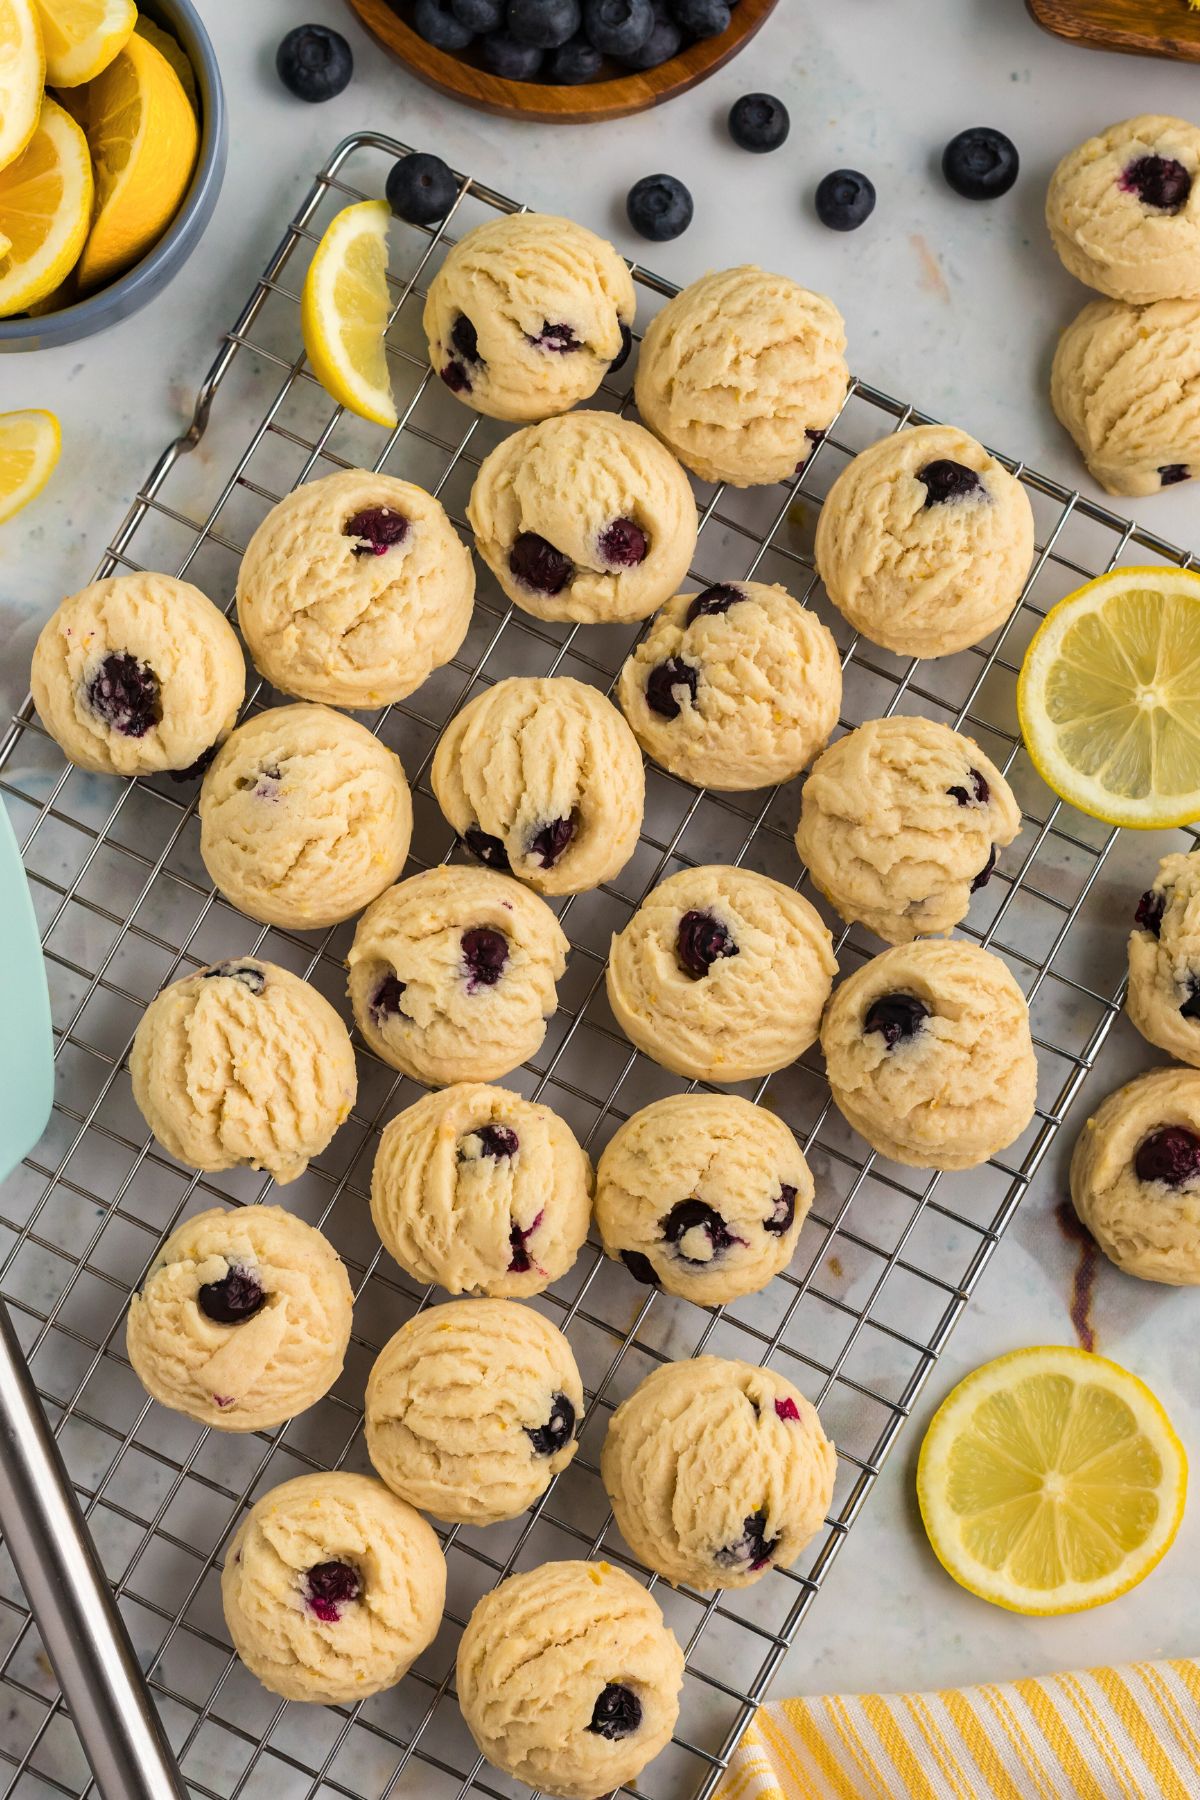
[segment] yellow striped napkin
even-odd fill
[[[718,1791],[718,1800],[1197,1800],[1200,1795],[1200,1661],[1178,1660],[1141,1663],[926,1694],[843,1696],[783,1700],[760,1707]]]

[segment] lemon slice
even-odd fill
[[[1110,824],[1146,829],[1179,826],[1200,818],[1200,572],[1151,567],[1115,569],[1068,596],[1050,612],[1027,649],[1018,686],[1018,713],[1026,747],[1040,775],[1064,801]]]
[[[398,423],[383,342],[390,308],[386,275],[389,208],[385,200],[359,202],[338,213],[326,229],[307,272],[302,292],[301,319],[305,349],[316,377],[337,402],[358,415],[386,427]]]
[[[27,144],[37,127],[45,79],[45,60],[38,20],[32,0],[0,0],[0,170],[12,162]]]
[[[179,79],[164,56],[146,38],[134,33],[111,63],[87,88],[85,127],[96,169],[96,202],[94,223],[79,264],[80,286],[89,290],[114,279],[135,263],[161,235],[177,211],[187,189],[195,162],[199,139],[197,120]]]
[[[95,78],[110,64],[132,33],[138,18],[134,0],[36,0],[46,61],[46,81],[55,87],[72,88]]]
[[[956,1387],[933,1418],[921,1449],[916,1482],[921,1513],[933,1549],[948,1573],[971,1592],[1002,1607],[1028,1614],[1071,1613],[1111,1601],[1144,1579],[1171,1546],[1182,1516],[1188,1478],[1185,1452],[1157,1398],[1137,1377],[1107,1359],[1068,1346],[1020,1350],[984,1365]]]
[[[10,248],[0,265],[0,318],[24,311],[62,284],[78,260],[89,230],[93,197],[92,167],[84,134],[65,110],[47,97],[43,102],[36,132],[20,156],[0,172],[0,230],[10,241]]]
[[[59,458],[61,447],[61,432],[58,420],[52,412],[30,409],[0,415],[0,523],[10,519],[40,492],[48,480]]]
[[[178,40],[145,15],[138,15],[135,31],[160,52],[176,74],[194,111],[199,112],[199,98],[195,74],[191,64]]]

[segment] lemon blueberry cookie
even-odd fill
[[[450,1292],[525,1297],[540,1291],[571,1268],[586,1237],[591,1214],[592,1168],[569,1127],[547,1107],[500,1087],[464,1082],[426,1096],[387,1123],[376,1154],[371,1181],[371,1211],[376,1230],[389,1253],[417,1282],[437,1284]]]
[[[633,1114],[618,1130],[601,1155],[597,1170],[595,1218],[606,1254],[620,1259],[637,1279],[704,1305],[720,1304],[758,1290],[790,1262],[815,1190],[805,1157],[788,1126],[772,1112],[730,1094],[693,1093],[666,1097]]]
[[[257,670],[275,687],[300,699],[368,710],[403,699],[457,653],[470,622],[475,587],[473,561],[438,500],[413,484],[382,474],[351,470],[302,484],[271,509],[252,537],[240,567],[237,588],[238,620]]]
[[[1167,855],[1158,867],[1153,885],[1141,898],[1129,942],[1129,980],[1125,1006],[1132,1021],[1146,1040],[1183,1062],[1200,1069],[1200,851]]]
[[[801,1392],[775,1371],[710,1355],[667,1364],[651,1373],[617,1409],[609,1423],[602,1454],[601,1473],[620,1530],[638,1559],[668,1580],[706,1590],[744,1587],[761,1578],[770,1567],[788,1568],[820,1529],[832,1500],[837,1457],[814,1408]]]
[[[480,693],[459,712],[442,735],[431,768],[431,782],[441,809],[471,852],[488,867],[515,874],[541,893],[566,894],[593,888],[617,875],[636,849],[644,807],[645,783],[641,752],[621,714],[598,690],[569,677],[515,677],[505,679]]]
[[[348,1472],[322,1472],[297,1477],[263,1494],[243,1520],[227,1549],[220,1588],[226,1623],[238,1656],[265,1687],[285,1699],[328,1705],[353,1703],[396,1684],[437,1634],[445,1605],[446,1565],[437,1536],[420,1514],[375,1479]]]
[[[530,426],[506,438],[485,458],[471,491],[468,516],[479,552],[512,602],[537,618],[592,623],[625,622],[644,618],[679,588],[689,566],[697,538],[697,512],[691,488],[683,469],[644,427],[609,412],[580,411]]]
[[[298,1177],[349,1115],[357,1090],[355,1060],[348,1032],[338,1014],[316,989],[285,969],[251,956],[215,963],[164,988],[148,1006],[135,1033],[130,1055],[133,1096],[152,1132],[170,1154],[189,1166],[209,1173],[243,1165],[267,1171],[282,1185]]]
[[[675,873],[653,889],[612,944],[606,978],[609,1001],[618,1024],[637,1048],[674,1073],[717,1082],[736,1082],[771,1073],[793,1062],[815,1039],[837,966],[828,930],[813,907],[795,891],[766,876],[734,866],[704,866]]]
[[[928,939],[894,947],[864,964],[834,991],[820,1033],[833,1098],[849,1123],[878,1153],[907,1166],[950,1170],[975,1167],[1013,1142],[1030,1123],[1036,1101],[1037,1071],[1026,1001],[1015,979],[998,957],[976,946],[954,940]]]
[[[498,1769],[561,1800],[594,1800],[633,1780],[668,1743],[676,1722],[685,1659],[654,1598],[633,1577],[604,1563],[556,1561],[510,1577],[477,1602],[459,1644],[455,1684],[463,1716],[481,1753]]]
[[[444,865],[418,874],[390,889],[369,907],[359,922],[348,958],[350,997],[356,1021],[368,1046],[387,1063],[428,1086],[489,1080],[511,1071],[537,1052],[557,1003],[556,984],[565,970],[568,943],[556,917],[544,901],[510,877],[484,869]]]
[[[1051,366],[1051,400],[1055,413],[1076,444],[1094,479],[1111,494],[1146,496],[1200,474],[1200,300],[1167,299],[1140,307],[1109,300],[1089,303],[1062,334]]]
[[[129,776],[188,771],[230,733],[245,695],[245,665],[235,631],[210,600],[191,584],[160,574],[142,572],[96,581],[63,601],[41,630],[32,658],[31,689],[40,719],[70,761],[87,770]]]
[[[1070,274],[1111,298],[1138,303],[1200,295],[1200,129],[1185,121],[1161,115],[1141,115],[1112,126],[1070,152],[1056,167],[1047,194],[1046,219],[1057,251]]]
[[[1164,1068],[1148,1072],[1108,1096],[1077,1138],[1070,1169],[1071,1195],[1077,1214],[1108,1257],[1127,1274],[1175,1286],[1200,1285],[1200,1070]]]
[[[797,774],[826,743],[837,722],[842,695],[842,670],[836,643],[824,624],[779,586],[745,581],[724,582],[669,600],[625,664],[618,685],[618,699],[640,744],[652,759],[686,781],[720,790],[748,790],[785,782]]]
[[[548,214],[522,213],[480,224],[454,246],[430,285],[423,315],[431,365],[452,392],[478,412],[516,422],[536,421],[566,411],[594,393],[610,369],[620,366],[629,354],[636,302],[630,270],[611,244],[575,222]]]
[[[398,1496],[443,1521],[481,1525],[512,1518],[533,1504],[574,1456],[583,1413],[583,1389],[571,1347],[561,1332],[538,1312],[506,1299],[479,1299],[446,1304],[424,1310],[401,1327],[384,1348],[371,1371],[366,1394],[366,1433],[369,1455],[377,1473]]]
[[[341,1372],[352,1322],[352,1292],[344,1266],[328,1240],[315,1228],[277,1206],[252,1206],[233,1210],[211,1209],[180,1224],[159,1250],[139,1291],[131,1297],[126,1334],[127,1355],[143,1386],[156,1400],[209,1426],[232,1431],[265,1430],[293,1417],[324,1396]]]
[[[634,391],[641,417],[683,463],[703,480],[744,487],[784,481],[800,470],[844,403],[848,382],[844,321],[832,302],[786,278],[748,265],[704,275],[667,303],[648,327],[640,352]]]
[[[891,944],[899,944],[922,935],[948,933],[968,912],[972,894],[988,882],[999,850],[1013,841],[1020,829],[1020,809],[1003,775],[972,740],[939,723],[919,717],[893,716],[867,722],[839,739],[819,757],[805,783],[795,844],[816,885],[848,923],[860,922]]]
[[[876,442],[853,459],[840,474],[820,512],[815,541],[816,564],[831,600],[855,629],[885,648],[904,656],[935,657],[966,649],[1002,625],[1017,606],[1034,553],[1034,521],[1030,502],[1021,483],[968,434],[947,426],[925,425],[897,432]]]

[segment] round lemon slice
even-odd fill
[[[390,212],[385,200],[356,203],[337,214],[325,231],[308,270],[302,292],[301,321],[305,348],[315,375],[334,400],[357,415],[388,428],[398,423],[383,342],[390,308],[387,281],[387,230]]]
[[[0,318],[25,311],[60,285],[77,263],[89,230],[93,198],[92,166],[84,133],[64,109],[47,97],[43,102],[36,132],[18,158],[0,171],[0,233],[10,240],[9,250],[0,263]]]
[[[40,492],[48,480],[59,458],[61,447],[61,432],[58,420],[52,412],[36,409],[0,414],[0,523],[10,519]]]
[[[1018,715],[1027,750],[1040,775],[1064,801],[1109,824],[1154,829],[1184,825],[1200,817],[1200,571],[1155,567],[1117,569],[1085,585],[1053,608],[1028,646],[1018,685]]]
[[[1186,1454],[1161,1404],[1142,1381],[1110,1360],[1070,1347],[1041,1347],[1018,1351],[984,1365],[956,1387],[934,1417],[921,1448],[917,1477],[918,1500],[929,1541],[947,1572],[969,1591],[1000,1606],[1029,1615],[1082,1611],[1114,1599],[1144,1579],[1162,1558],[1175,1536],[1183,1513],[1187,1476]]]
[[[33,0],[0,0],[0,171],[20,154],[37,128],[45,78],[45,60],[39,24]]]
[[[46,61],[46,82],[55,87],[72,88],[95,78],[109,65],[127,41],[137,22],[137,9],[134,0],[36,0]]]

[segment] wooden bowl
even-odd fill
[[[488,112],[548,122],[588,123],[628,116],[670,100],[716,72],[750,40],[774,9],[778,0],[739,0],[728,28],[719,36],[697,42],[655,69],[640,73],[627,73],[591,83],[567,86],[536,82],[518,82],[496,77],[462,56],[441,51],[424,41],[386,0],[349,0],[350,5],[373,35],[419,77],[446,94]]]
[[[1028,9],[1038,23],[1054,34],[1088,47],[1200,62],[1200,12],[1189,10],[1183,0],[1027,0]]]

